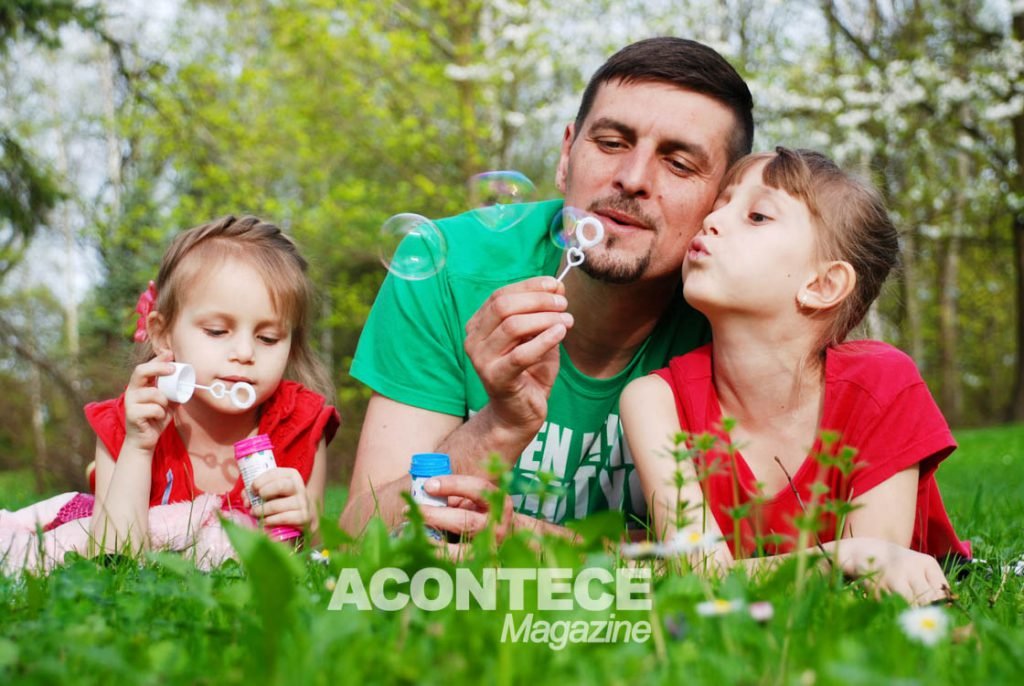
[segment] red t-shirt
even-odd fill
[[[285,380],[261,408],[258,432],[270,436],[277,466],[292,467],[308,482],[317,448],[322,437],[330,443],[339,426],[341,418],[335,408],[327,405],[323,397],[298,383]],[[159,438],[153,455],[150,506],[193,500],[203,492],[194,485],[191,462],[184,444],[172,421]],[[112,457],[116,461],[126,435],[124,394],[117,398],[88,404],[84,409],[87,420]],[[227,496],[225,509],[242,509],[243,481],[240,476]]]
[[[814,457],[822,451],[821,436],[796,472],[791,475],[792,483],[773,495],[756,493],[755,477],[739,451],[733,451],[739,503],[734,496],[732,460],[725,449],[730,438],[721,430],[722,412],[712,378],[712,348],[710,344],[672,360],[668,368],[654,372],[668,382],[675,396],[681,429],[692,436],[709,433],[720,439],[710,452],[696,458],[699,473],[709,473],[702,485],[710,509],[731,550],[734,545],[732,508],[749,504],[749,515],[740,521],[743,558],[757,554],[759,539],[767,556],[792,551],[798,534],[793,519],[812,499],[812,485],[819,481],[829,489],[822,499],[849,501],[915,464],[921,465],[912,548],[938,557],[953,554],[971,557],[970,543],[959,541],[945,511],[934,476],[937,465],[957,447],[945,421],[911,358],[891,345],[876,341],[856,341],[829,348],[826,354],[824,399],[820,429],[837,433],[840,440],[829,450],[834,456],[843,445],[856,448],[855,469],[846,477],[835,466],[825,467]],[[822,543],[835,539],[836,521],[834,515],[824,515],[818,535]]]

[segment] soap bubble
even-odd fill
[[[472,213],[477,220],[489,230],[497,232],[506,231],[523,219],[530,209],[523,203],[529,203],[534,199],[536,191],[533,183],[522,173],[515,171],[492,171],[472,176],[469,181],[469,194],[470,202],[473,207]]]
[[[379,250],[381,262],[393,276],[407,280],[421,280],[434,276],[444,267],[447,256],[447,243],[443,235],[435,224],[425,217],[411,213],[403,213],[391,217],[381,226]]]
[[[604,225],[597,217],[583,210],[568,206],[564,206],[560,212],[553,217],[550,227],[549,236],[554,245],[562,249],[576,248],[585,250],[598,244],[604,239]]]

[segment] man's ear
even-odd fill
[[[810,278],[798,292],[798,303],[801,308],[822,311],[834,308],[843,302],[852,292],[856,284],[856,273],[850,263],[838,259],[827,264],[824,270]]]
[[[575,132],[574,127],[574,123],[569,123],[565,129],[561,146],[559,161],[556,170],[556,186],[561,194],[565,195],[567,186],[568,168],[569,156],[574,138]]]
[[[163,316],[159,313],[154,311],[149,313],[146,322],[147,334],[152,346],[154,353],[158,355],[166,351],[170,350],[170,340],[166,325]]]

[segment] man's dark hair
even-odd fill
[[[715,50],[696,41],[674,37],[657,37],[639,41],[621,49],[606,61],[593,75],[584,92],[575,122],[575,136],[579,134],[601,85],[607,82],[617,81],[625,84],[643,82],[662,82],[707,96],[723,104],[733,112],[739,125],[727,151],[730,164],[751,151],[754,131],[752,96],[745,82],[731,65]]]

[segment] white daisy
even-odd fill
[[[667,555],[688,555],[692,553],[704,553],[711,552],[718,543],[724,539],[718,534],[696,530],[678,531],[671,539],[662,546],[662,554]]]
[[[945,637],[948,629],[949,621],[948,615],[941,607],[934,605],[908,609],[899,615],[899,622],[904,633],[910,638],[931,647]]]
[[[720,616],[730,614],[740,609],[744,604],[740,601],[721,599],[714,599],[709,601],[705,601],[697,604],[696,609],[699,616]]]
[[[320,550],[314,550],[310,555],[310,559],[315,562],[325,565],[329,563],[330,556],[330,552],[327,548]]]
[[[630,559],[647,559],[661,556],[661,545],[650,541],[642,541],[634,543],[623,543],[620,547],[620,551],[623,557]]]

